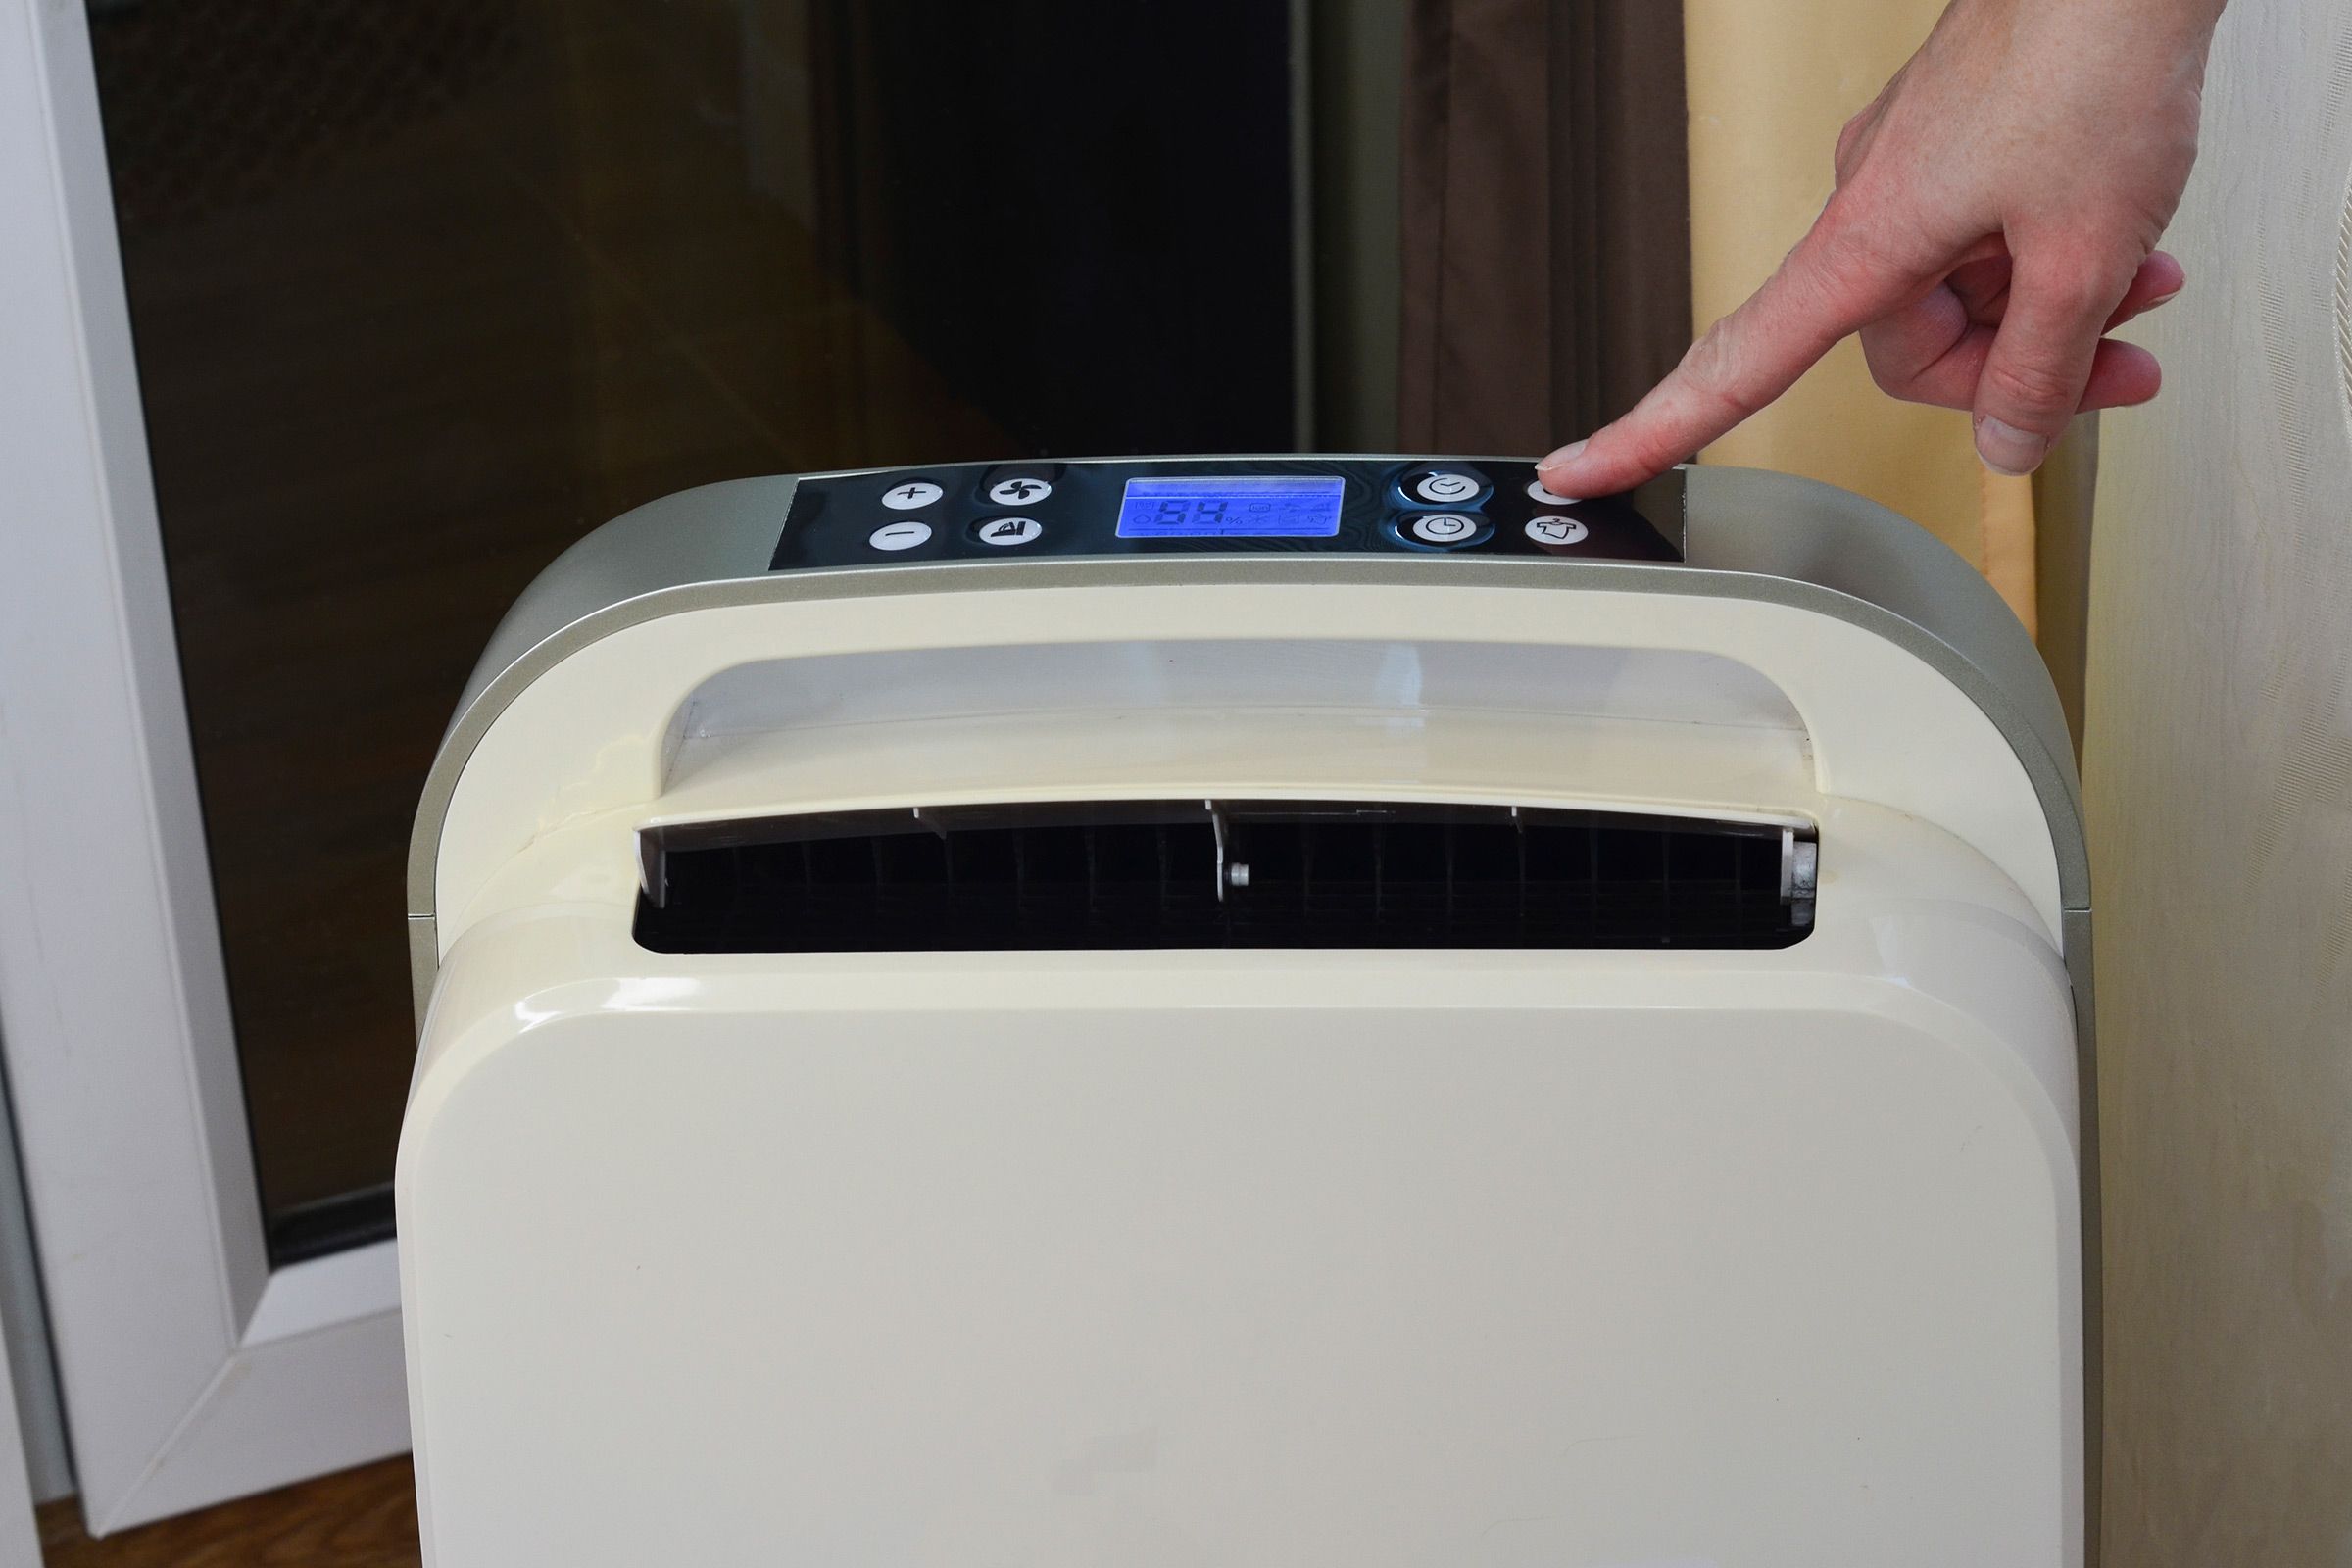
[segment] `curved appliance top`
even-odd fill
[[[411,914],[430,918],[441,821],[472,747],[515,695],[568,655],[623,627],[708,606],[1060,584],[1274,582],[1421,582],[1643,592],[1773,602],[1851,622],[1908,650],[1943,674],[1984,710],[2015,751],[2045,808],[2066,912],[2088,910],[2088,879],[2070,732],[2032,639],[1981,574],[1934,537],[1877,505],[1823,484],[1760,470],[1690,466],[1629,496],[1572,503],[1531,492],[1533,466],[1522,459],[1266,457],[952,466],[727,481],[642,506],[588,535],[542,573],[500,625],[462,699],[428,782],[410,854]]]

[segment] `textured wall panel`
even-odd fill
[[[2346,190],[2352,168],[2352,10],[2337,0],[2239,0],[2223,25],[2206,101],[2204,159],[2168,244],[2187,265],[2191,292],[2134,331],[2163,357],[2171,384],[2158,406],[2105,419],[2093,573],[2086,768],[2097,874],[2108,1241],[2108,1561],[2122,1568],[2335,1568],[2352,1563],[2352,422],[2347,416]]]

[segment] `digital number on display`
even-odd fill
[[[1345,479],[1335,476],[1190,476],[1134,478],[1126,484],[1116,531],[1121,538],[1269,537],[1334,537],[1340,532],[1345,497]]]

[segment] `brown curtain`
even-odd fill
[[[1399,357],[1399,431],[1402,449],[1537,454],[1622,412],[1676,363],[1692,335],[1682,8],[1672,0],[1411,0],[1406,46],[1402,163],[1402,338]]]

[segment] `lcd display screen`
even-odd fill
[[[1116,531],[1120,538],[1190,538],[1227,536],[1329,538],[1340,532],[1347,481],[1340,476],[1162,476],[1131,478],[1126,484]]]

